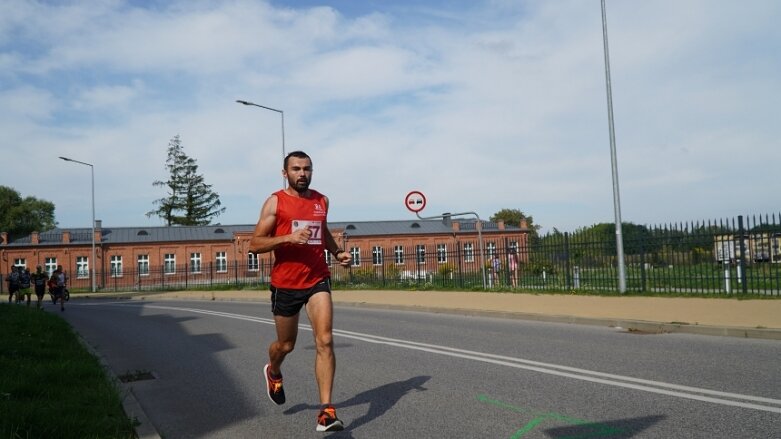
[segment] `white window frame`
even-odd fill
[[[395,264],[404,264],[404,250],[403,246],[397,244],[394,248],[394,258]]]
[[[494,242],[488,242],[486,246],[486,250],[488,258],[491,260],[496,253],[496,243]]]
[[[247,270],[250,271],[254,272],[259,271],[259,258],[257,254],[250,252],[248,252],[247,259]]]
[[[351,266],[353,267],[357,267],[361,265],[360,254],[360,247],[352,247],[350,248],[351,260]]]
[[[190,269],[190,273],[202,273],[202,256],[200,252],[191,252],[190,255],[190,263],[189,267]]]
[[[46,257],[45,260],[45,270],[50,278],[51,275],[56,269],[58,265],[56,257]]]
[[[110,271],[111,277],[123,277],[123,263],[121,255],[110,255]]]
[[[88,256],[76,256],[76,275],[78,279],[88,278],[90,273],[89,266],[89,260]]]
[[[417,244],[415,248],[416,263],[420,264],[425,264],[425,261],[426,249],[424,244]]]
[[[142,255],[137,255],[137,269],[140,276],[150,276],[149,254],[144,254]]]
[[[26,258],[16,258],[15,257],[13,266],[20,267],[18,268],[26,269],[27,267],[26,262]]]
[[[166,253],[164,256],[164,260],[163,271],[165,275],[171,275],[176,273],[176,253]]]
[[[472,243],[465,243],[464,246],[463,250],[464,254],[464,261],[467,262],[471,263],[475,261],[474,250],[474,244]]]
[[[383,248],[380,246],[373,246],[372,249],[372,261],[373,265],[378,266],[382,265],[383,263]]]
[[[447,244],[436,244],[437,260],[438,263],[441,264],[447,263]]]
[[[216,272],[221,273],[226,273],[228,270],[228,265],[227,252],[224,251],[220,252],[216,252],[215,257],[216,268]]]

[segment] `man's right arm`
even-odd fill
[[[284,243],[284,237],[280,237],[272,236],[276,223],[277,196],[273,195],[264,202],[261,209],[260,216],[252,237],[249,242],[249,246],[248,250],[253,253],[265,253],[271,251]]]

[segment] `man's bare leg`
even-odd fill
[[[316,347],[315,374],[319,389],[321,404],[330,404],[335,372],[335,359],[332,334],[333,310],[331,296],[329,292],[322,291],[315,294],[310,298],[306,308],[312,326]]]
[[[277,376],[281,375],[281,365],[287,355],[294,349],[298,332],[299,314],[290,317],[282,316],[274,316],[277,335],[277,339],[269,347],[269,370],[271,374]]]

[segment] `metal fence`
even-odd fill
[[[623,224],[627,290],[643,292],[680,292],[781,295],[781,217],[765,215],[747,218],[740,216],[733,219],[695,223],[684,223],[652,227]],[[571,233],[553,233],[535,240],[530,249],[530,263],[527,268],[526,286],[561,289],[617,290],[615,227],[611,224],[594,227]]]
[[[483,257],[470,245],[428,248],[422,244],[401,248],[372,247],[370,251],[361,251],[351,267],[343,267],[329,260],[333,283],[337,288],[508,289],[571,291],[618,291],[614,224],[603,224],[571,232],[557,232],[531,237],[526,245],[520,247],[510,242],[498,242]],[[711,293],[781,295],[781,216],[767,216],[649,227],[623,224],[627,290],[637,292]],[[100,291],[132,291],[207,288],[263,288],[268,287],[271,263],[268,258],[217,264],[149,267],[95,274]],[[71,289],[88,291],[91,287],[90,273],[77,273],[68,280]],[[0,288],[6,290],[5,275]]]

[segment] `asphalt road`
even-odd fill
[[[781,438],[780,341],[690,335],[630,333],[617,328],[336,306],[335,329],[337,364],[334,402],[347,430],[330,436],[365,438]],[[133,394],[163,438],[316,438],[317,391],[313,375],[314,345],[304,317],[297,347],[284,364],[287,405],[275,407],[264,393],[262,367],[275,332],[267,302],[154,301],[71,301],[63,316],[103,356],[117,376],[149,371],[155,378],[132,383]]]

